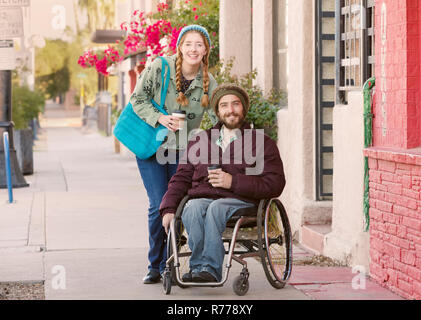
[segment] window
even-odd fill
[[[315,61],[315,88],[316,108],[315,112],[316,130],[316,198],[318,201],[327,200],[332,200],[333,194],[333,112],[335,96],[335,40],[336,36],[335,31],[335,0],[317,0],[315,8],[315,43],[316,52]]]
[[[336,79],[337,99],[336,103],[347,103],[347,92],[351,90],[361,89],[367,79],[374,75],[374,4],[375,0],[336,0],[336,16],[337,20],[336,33],[337,44],[336,49],[336,61],[337,66]]]

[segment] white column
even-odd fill
[[[252,24],[251,19],[252,13],[251,4],[251,0],[220,0],[220,30],[219,35],[220,39],[220,58],[226,61],[232,57],[235,57],[233,73],[237,75],[242,75],[251,71],[252,69],[251,54],[252,42]]]
[[[253,27],[252,36],[253,47],[252,54],[252,63],[253,69],[257,69],[258,72],[256,82],[266,93],[272,89],[273,85],[273,14],[272,9],[273,5],[271,0],[253,0],[253,10],[252,23]]]
[[[287,184],[282,196],[283,201],[288,213],[293,232],[300,231],[302,224],[325,212],[329,213],[331,207],[324,208],[325,202],[320,204],[315,201],[315,175],[314,171],[315,165],[315,135],[314,118],[315,114],[314,63],[314,2],[306,0],[288,1],[288,68],[289,72],[288,83],[288,107],[281,109],[278,113],[278,143],[285,169]]]

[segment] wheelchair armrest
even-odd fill
[[[176,211],[175,218],[177,219],[181,219],[181,217],[184,207],[186,203],[190,198],[189,194],[188,196],[187,194],[181,201],[178,206]]]

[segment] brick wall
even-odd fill
[[[376,55],[375,73],[376,77],[376,103],[374,107],[373,132],[373,142],[375,146],[380,146],[396,148],[413,148],[421,145],[420,78],[420,25],[418,20],[420,15],[421,1],[417,0],[377,0],[375,13],[376,37],[375,49]]]
[[[372,278],[393,291],[407,298],[421,299],[421,150],[421,96],[420,87],[421,71],[420,67],[421,55],[420,45],[421,25],[421,0],[376,0],[376,35],[376,64],[375,68],[376,82],[376,100],[373,110],[373,147],[363,151],[369,159],[370,195],[370,274]]]
[[[417,153],[406,153],[377,149],[367,149],[364,154],[369,157],[370,177],[370,258],[370,274],[373,279],[397,293],[407,298],[421,299],[421,188],[421,150]]]

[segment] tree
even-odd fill
[[[100,0],[101,16],[99,17],[103,18],[100,21],[99,27],[102,29],[112,29],[114,28],[115,16],[115,0],[102,0],[101,2]]]
[[[78,0],[78,4],[80,8],[84,10],[88,16],[88,28],[91,33],[96,29],[111,29],[114,27],[115,15],[115,0]]]
[[[36,54],[35,81],[36,87],[42,91],[43,91],[47,98],[54,98],[64,94],[70,89],[70,72],[69,68],[70,56],[69,58],[70,47],[69,43],[61,40],[51,40],[47,39],[45,47],[41,49],[37,49]]]
[[[88,29],[91,31],[95,29],[96,27],[99,15],[98,9],[98,5],[99,1],[95,0],[78,0],[78,4],[80,8],[85,10],[87,14],[88,18]]]

